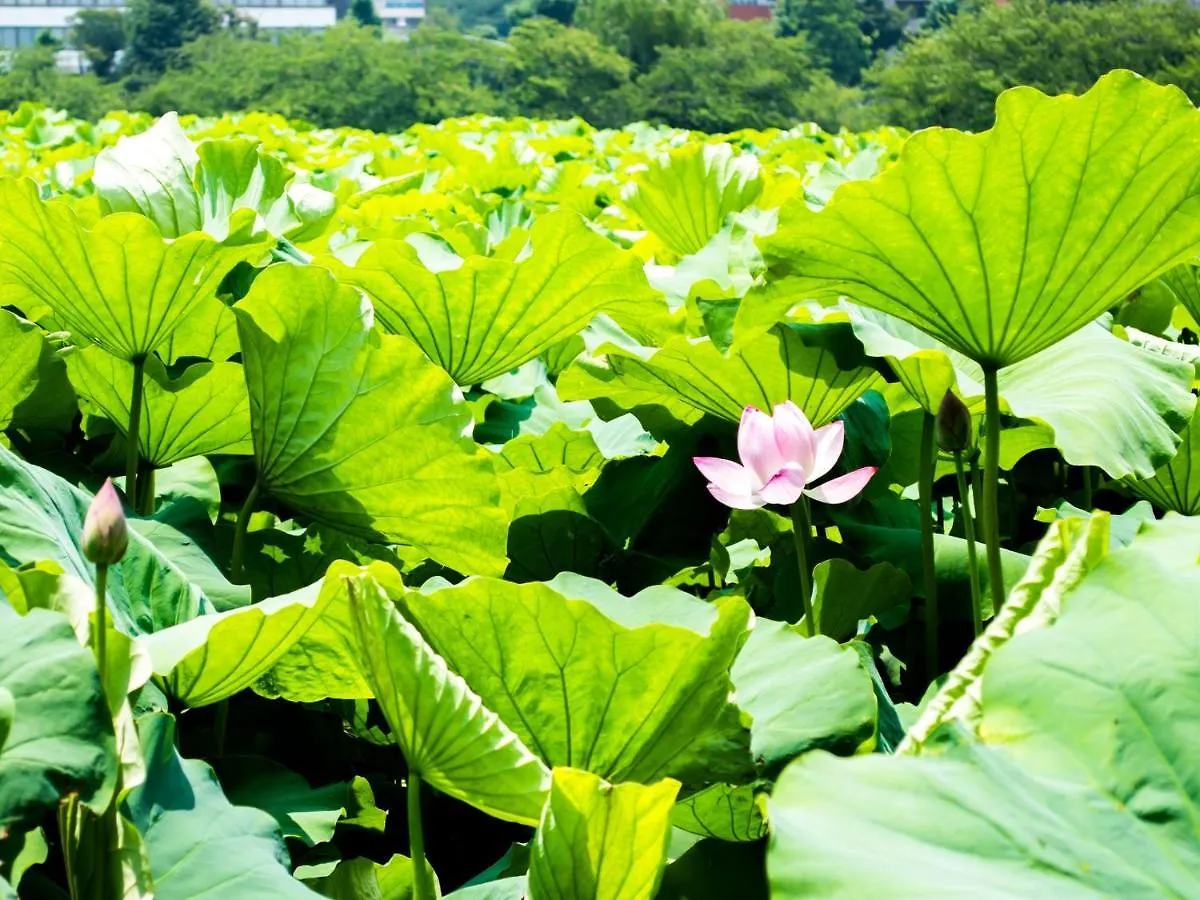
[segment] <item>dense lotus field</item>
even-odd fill
[[[0,897],[100,900],[374,900],[887,898],[1200,898],[1200,426],[1195,426],[1200,304],[1200,113],[1180,91],[1116,71],[1078,98],[1018,88],[1000,96],[993,130],[825,134],[814,128],[707,136],[641,125],[601,132],[578,122],[456,120],[395,135],[319,130],[261,115],[208,120],[116,114],[92,124],[28,105],[0,119]]]

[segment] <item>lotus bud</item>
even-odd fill
[[[966,405],[954,392],[948,390],[942,400],[936,417],[936,439],[938,446],[943,452],[952,453],[964,452],[969,449],[972,441],[972,417]]]
[[[98,565],[112,565],[118,563],[125,555],[128,543],[127,525],[120,498],[110,479],[107,479],[89,506],[85,519],[82,538],[83,553],[88,560]]]

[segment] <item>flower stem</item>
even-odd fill
[[[410,842],[410,856],[413,866],[413,900],[436,900],[436,895],[426,858],[420,806],[420,797],[421,779],[416,773],[410,770],[406,785],[407,814]]]
[[[817,631],[813,613],[811,572],[808,561],[809,556],[808,548],[811,531],[811,521],[807,499],[802,496],[791,506],[791,512],[803,611],[808,637],[814,637]]]
[[[1000,420],[997,369],[993,366],[984,366],[985,403],[985,439],[983,492],[981,509],[984,537],[986,543],[990,593],[992,598],[993,614],[998,614],[1005,600],[1005,593],[1001,555],[998,498],[999,470]]]
[[[923,417],[918,481],[921,533],[921,550],[925,597],[926,665],[928,678],[932,681],[939,674],[939,614],[934,547],[933,520],[933,485],[937,458],[934,444],[936,419],[934,415],[927,413]]]
[[[956,476],[967,547],[974,634],[977,639],[982,632],[982,602],[975,535],[974,520],[969,500],[968,485],[962,452],[955,452]]]
[[[245,543],[248,526],[259,494],[261,485],[260,481],[256,480],[251,488],[243,505],[239,512],[236,522],[230,562],[230,574],[234,583],[243,583],[245,578],[244,565]]]
[[[95,635],[94,650],[98,669],[100,676],[101,689],[107,701],[107,696],[105,688],[106,680],[106,652],[107,606],[106,601],[108,565],[99,562],[96,566],[95,593]]]
[[[132,360],[133,374],[128,426],[126,435],[127,445],[125,493],[131,506],[136,507],[138,496],[136,490],[138,472],[140,427],[143,399],[145,357],[138,357]]]

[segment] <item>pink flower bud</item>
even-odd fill
[[[85,519],[82,538],[83,553],[88,560],[99,565],[112,565],[118,563],[125,555],[128,543],[127,525],[120,498],[110,479],[107,479],[90,504]]]

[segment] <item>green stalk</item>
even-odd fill
[[[967,548],[974,632],[977,639],[982,633],[982,601],[973,516],[969,501],[968,485],[961,452],[955,452],[956,475]]]
[[[245,542],[248,525],[260,492],[260,482],[256,479],[237,517],[231,554],[230,569],[231,577],[234,583],[243,583],[245,578],[244,565]]]
[[[106,632],[107,628],[106,617],[107,612],[106,601],[106,593],[108,570],[108,565],[99,562],[96,566],[95,597],[95,611],[96,629],[94,650],[101,683],[101,690],[107,701],[107,696],[105,688],[106,680]]]
[[[138,496],[136,490],[139,459],[139,447],[140,425],[143,401],[145,357],[139,357],[132,360],[133,376],[127,437],[126,480],[125,485],[126,496],[131,505],[136,505]]]
[[[1083,486],[1083,491],[1084,509],[1090,513],[1093,509],[1093,489],[1094,491],[1092,469],[1088,466],[1081,467]]]
[[[808,562],[809,557],[808,546],[811,533],[811,520],[806,497],[802,496],[791,506],[791,512],[803,610],[807,633],[809,637],[815,636],[816,632],[812,603],[812,591],[811,572]]]
[[[155,470],[152,464],[139,468],[138,481],[138,496],[134,505],[135,510],[139,515],[147,517],[154,515],[155,483]]]
[[[426,859],[420,805],[420,794],[421,780],[419,776],[410,770],[407,781],[406,791],[408,824],[410,839],[410,856],[413,866],[413,900],[436,900],[436,894]]]
[[[983,491],[981,513],[987,552],[989,583],[994,614],[998,614],[1006,598],[1001,557],[998,496],[999,474],[1000,417],[997,369],[990,365],[984,367],[985,405],[985,445]]]
[[[934,444],[936,419],[934,415],[927,413],[923,417],[919,469],[919,497],[921,532],[921,549],[925,591],[926,661],[927,676],[932,681],[939,673],[939,613],[935,564],[933,524],[933,484],[937,457]]]

